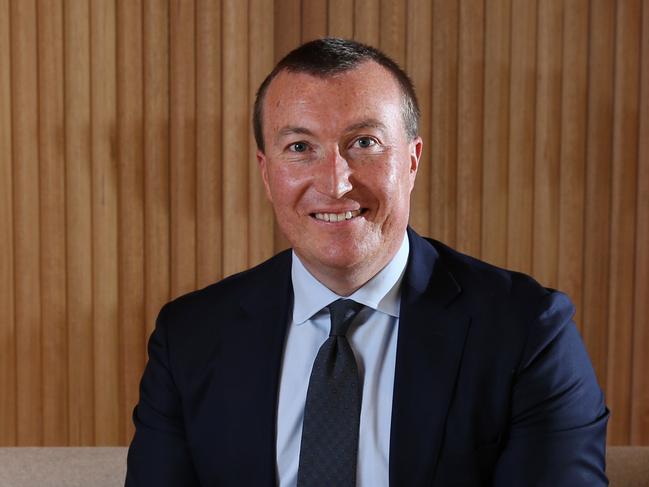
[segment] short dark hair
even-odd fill
[[[272,71],[261,84],[257,92],[254,106],[253,119],[254,133],[258,149],[263,152],[265,148],[263,136],[263,104],[265,95],[272,80],[282,71],[295,72],[300,72],[323,78],[350,70],[367,61],[374,61],[388,70],[399,84],[403,97],[402,112],[406,134],[413,140],[418,134],[418,127],[420,115],[420,111],[412,81],[399,65],[378,49],[355,41],[337,38],[324,38],[308,42],[295,49],[282,58]]]

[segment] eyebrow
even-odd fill
[[[366,119],[351,125],[345,128],[344,132],[347,133],[362,129],[374,128],[375,129],[385,130],[385,124],[375,119]],[[312,136],[314,135],[312,131],[304,127],[298,126],[285,126],[277,132],[276,139],[277,140],[289,135],[299,134]]]
[[[295,134],[299,134],[312,136],[314,134],[308,129],[303,127],[297,126],[286,126],[279,130],[275,138],[276,141],[286,136]]]
[[[356,123],[349,126],[345,129],[345,132],[351,132],[362,129],[374,128],[375,129],[386,130],[386,125],[378,120],[374,119],[367,119]]]

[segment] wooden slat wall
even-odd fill
[[[66,235],[64,231],[66,219],[65,176],[65,144],[61,128],[64,122],[64,104],[63,33],[62,1],[39,1],[37,5],[40,13],[38,21],[39,97],[39,146],[41,151],[40,166],[41,249],[42,274],[41,278],[42,300],[42,316],[48,316],[47,326],[42,326],[42,351],[43,369],[50,372],[43,375],[43,444],[55,446],[68,431],[68,400],[69,386],[67,362],[68,352],[66,302]]]
[[[413,199],[412,224],[416,229],[491,262],[533,274],[546,285],[568,291],[578,307],[576,319],[613,412],[609,437],[612,444],[649,444],[649,104],[649,0],[256,0],[0,0],[0,445],[127,445],[133,432],[130,415],[138,396],[138,383],[146,358],[145,345],[160,306],[171,298],[258,263],[285,246],[261,187],[250,124],[251,107],[258,84],[279,58],[301,42],[326,35],[351,37],[380,47],[408,69],[417,87],[422,109],[423,158]]]

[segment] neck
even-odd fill
[[[343,268],[318,265],[315,265],[308,260],[297,254],[305,268],[321,283],[336,294],[345,297],[349,296],[359,289],[380,272],[394,257],[398,251],[401,245],[401,240],[382,260],[373,261],[370,266],[365,260],[357,265]]]
[[[368,270],[364,272],[355,271],[351,269],[342,270],[332,269],[315,269],[305,263],[304,264],[308,271],[320,282],[336,294],[340,296],[346,297],[352,294],[376,275],[383,267],[383,266],[376,269]]]

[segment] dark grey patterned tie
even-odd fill
[[[313,365],[308,388],[304,416],[297,482],[298,487],[355,487],[361,398],[361,389],[357,365],[346,335],[352,321],[363,305],[350,300],[340,299],[328,306],[331,317],[331,328],[329,337],[320,348]]]

